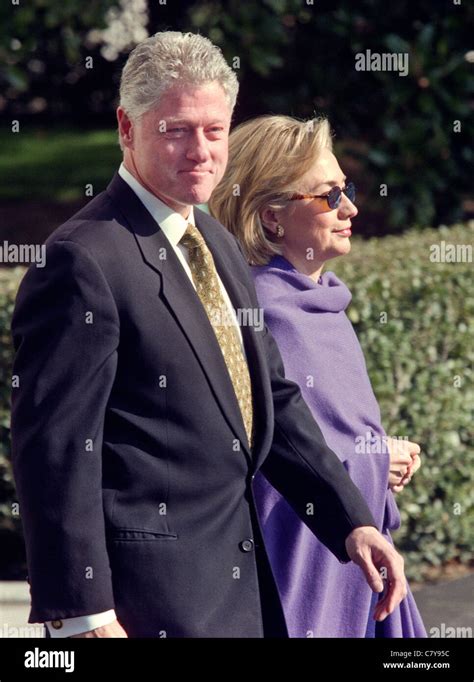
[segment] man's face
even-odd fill
[[[162,95],[159,106],[145,113],[138,121],[132,122],[121,107],[116,110],[124,148],[124,163],[128,170],[139,180],[142,185],[176,211],[187,217],[191,205],[207,202],[212,192],[223,176],[228,158],[228,139],[231,117],[231,110],[222,87],[216,81],[196,87],[173,86]]]

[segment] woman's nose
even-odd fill
[[[358,210],[355,204],[343,193],[339,207],[339,216],[343,219],[352,218],[358,215]]]

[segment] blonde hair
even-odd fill
[[[144,113],[157,106],[162,95],[172,86],[176,84],[197,86],[216,81],[222,87],[232,112],[235,105],[239,86],[236,74],[227,63],[221,50],[208,39],[199,34],[164,31],[151,36],[137,45],[129,55],[121,75],[119,104],[123,107],[130,119],[136,120]],[[119,133],[119,144],[123,150],[123,146]]]
[[[283,207],[287,199],[298,189],[297,184],[312,167],[324,149],[332,150],[331,130],[327,119],[319,118],[302,121],[288,116],[266,115],[245,122],[234,129],[229,138],[229,161],[224,176],[214,191],[208,204],[211,214],[229,230],[239,241],[250,265],[265,265],[274,255],[281,254],[281,249],[274,235],[262,225],[259,213],[266,205],[275,210]]]

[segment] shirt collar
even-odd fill
[[[182,216],[141,185],[136,179],[125,167],[122,162],[118,171],[121,177],[130,187],[135,193],[160,227],[171,244],[176,247],[183,236],[186,230],[188,222],[195,226],[193,207],[191,206],[189,215],[187,219]]]

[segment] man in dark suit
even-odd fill
[[[246,637],[287,636],[283,614],[255,511],[251,479],[260,468],[309,526],[342,562],[357,560],[375,592],[384,588],[379,570],[385,568],[388,588],[375,613],[382,620],[406,594],[402,559],[378,532],[368,508],[336,456],[329,450],[296,385],[285,378],[281,358],[272,336],[260,320],[258,304],[248,268],[235,239],[219,223],[193,206],[206,201],[224,173],[227,157],[227,139],[237,91],[236,78],[217,48],[201,36],[168,32],[151,37],[132,52],[122,74],[119,133],[125,161],[107,188],[48,238],[46,268],[30,268],[21,284],[12,323],[15,350],[12,426],[13,464],[25,534],[32,602],[29,622],[47,622],[51,636]],[[243,310],[249,324],[238,324]]]

